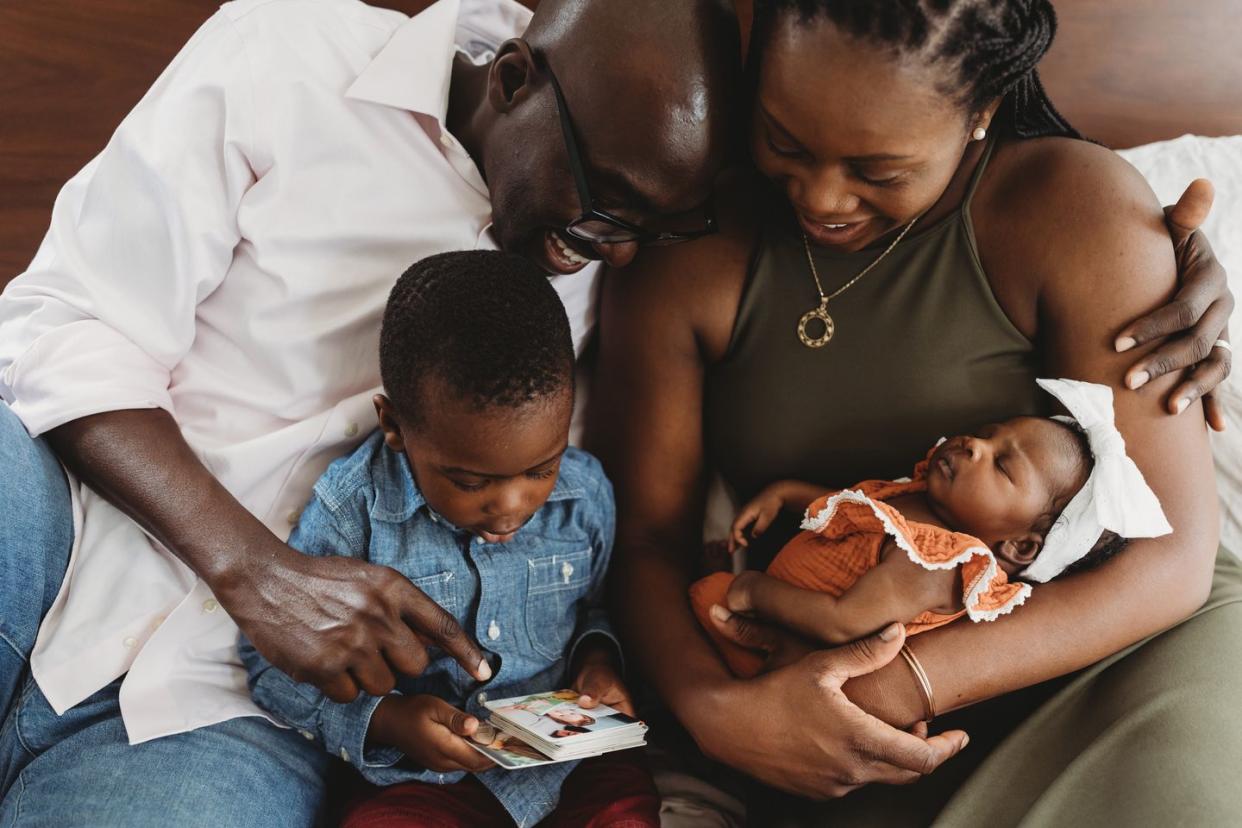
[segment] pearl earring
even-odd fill
[[[981,141],[985,139],[987,134],[987,131],[982,125],[973,129],[972,136],[973,140],[977,141]]]

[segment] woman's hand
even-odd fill
[[[894,623],[881,632],[839,648],[812,653],[791,665],[752,680],[735,682],[714,701],[702,727],[692,728],[703,752],[772,786],[812,799],[835,798],[870,783],[908,784],[932,772],[967,745],[969,736],[959,729],[928,737],[925,724],[919,722],[907,733],[890,726],[854,705],[840,689],[849,678],[877,671],[895,657],[905,641],[904,627]]]
[[[1212,391],[1230,375],[1232,353],[1226,348],[1214,345],[1219,340],[1229,341],[1228,322],[1235,300],[1229,289],[1226,273],[1216,258],[1205,236],[1198,229],[1207,218],[1214,196],[1212,185],[1204,178],[1191,182],[1175,206],[1165,208],[1166,220],[1175,248],[1180,286],[1171,303],[1132,323],[1118,334],[1114,347],[1120,352],[1151,341],[1168,337],[1168,341],[1135,363],[1126,374],[1126,386],[1135,390],[1156,377],[1190,366],[1190,372],[1168,397],[1168,409],[1175,414],[1182,413],[1196,398],[1203,397],[1206,418],[1212,429],[1223,432],[1225,425],[1224,412]]]
[[[373,715],[368,733],[368,742],[398,748],[418,767],[442,773],[461,771],[480,772],[495,766],[492,761],[469,746],[466,740],[476,736],[481,728],[479,720],[436,697],[428,695],[401,696],[393,695],[380,702]]]

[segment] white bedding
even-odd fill
[[[1119,152],[1144,175],[1163,204],[1172,204],[1191,180],[1201,177],[1210,179],[1215,186],[1216,199],[1205,229],[1217,256],[1230,274],[1230,285],[1235,296],[1242,296],[1242,136],[1209,138],[1187,135],[1176,139],[1125,150]],[[1220,393],[1230,425],[1224,434],[1213,435],[1219,493],[1222,505],[1222,544],[1242,557],[1242,375],[1242,363],[1235,363],[1235,372]]]

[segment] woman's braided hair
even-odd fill
[[[1020,138],[1048,136],[1082,137],[1052,105],[1039,79],[1036,65],[1048,50],[1056,31],[1056,16],[1050,0],[756,0],[750,54],[755,67],[777,19],[783,14],[797,13],[802,24],[826,18],[849,35],[888,46],[901,55],[915,53],[945,73],[941,89],[970,111],[977,111],[996,98],[1004,98],[996,122]]]

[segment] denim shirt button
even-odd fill
[[[494,620],[492,620],[488,628],[487,633],[489,640],[495,641],[500,638],[501,632],[498,623]]]
[[[477,695],[477,700],[480,705],[485,704],[488,698],[487,693],[482,692]]]
[[[567,561],[562,564],[561,571],[562,578],[564,583],[568,584],[574,571],[573,564]]]

